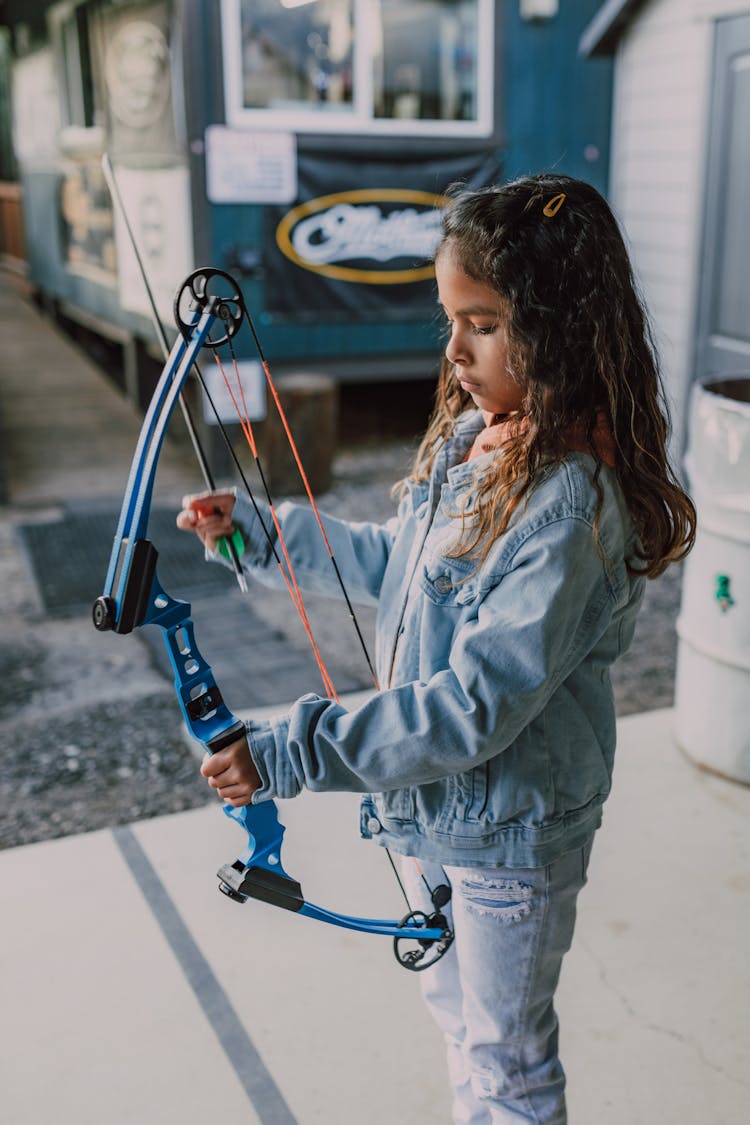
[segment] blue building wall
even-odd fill
[[[270,219],[266,207],[209,203],[205,189],[205,161],[199,145],[207,126],[224,122],[219,4],[178,4],[181,21],[187,158],[190,169],[194,229],[184,233],[194,244],[196,264],[224,268],[240,277],[248,306],[256,318],[268,357],[280,366],[318,365],[345,379],[389,379],[407,374],[433,376],[439,343],[437,323],[423,299],[417,307],[407,288],[379,318],[355,307],[305,318],[270,311],[268,269],[274,250],[269,240]],[[561,0],[558,15],[546,22],[521,20],[519,0],[496,0],[496,122],[494,135],[485,141],[458,142],[357,137],[298,138],[299,153],[314,152],[317,161],[365,158],[393,177],[405,161],[449,160],[459,157],[493,160],[498,180],[550,169],[585,178],[606,192],[610,129],[612,62],[607,59],[585,59],[578,54],[579,37],[599,5],[596,0]],[[67,269],[59,215],[62,176],[50,171],[22,171],[32,280],[45,295],[75,304],[123,331],[145,339],[156,339],[148,319],[119,309],[116,288],[100,285]],[[23,15],[24,5],[5,10]],[[38,14],[38,0],[31,1]]]
[[[504,80],[507,138],[503,151],[504,174],[509,179],[529,173],[553,170],[586,180],[606,194],[608,183],[613,66],[611,59],[586,59],[577,52],[581,35],[600,5],[600,0],[560,0],[560,12],[553,20],[528,22],[520,18],[520,4],[511,1],[505,5],[505,65]]]

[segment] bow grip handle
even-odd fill
[[[211,754],[215,754],[241,737],[245,735],[245,723],[241,720],[236,720],[232,726],[205,742],[206,749]]]

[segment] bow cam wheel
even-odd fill
[[[183,336],[187,339],[196,322],[196,315],[209,311],[218,318],[221,323],[217,325],[216,334],[208,334],[203,346],[215,349],[223,345],[236,335],[242,324],[245,312],[244,300],[237,282],[228,274],[215,268],[203,267],[190,274],[181,285],[175,297],[174,306],[175,323]]]
[[[405,928],[404,935],[394,937],[393,945],[395,957],[399,964],[408,970],[418,972],[427,969],[442,957],[451,946],[454,936],[452,931],[448,929],[446,917],[438,912],[428,915],[421,911],[415,910],[405,916],[399,924]],[[428,938],[420,937],[420,930],[437,929],[443,931],[439,938]]]

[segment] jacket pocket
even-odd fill
[[[454,820],[462,824],[483,822],[487,807],[489,763],[484,763],[464,773],[452,776],[449,780],[451,784],[450,803]]]
[[[431,602],[436,605],[462,607],[470,605],[475,601],[478,593],[474,562],[426,553],[423,558],[422,570],[420,576],[420,586],[422,591]]]
[[[485,831],[488,773],[486,763],[471,769],[413,789],[413,815],[418,822],[435,832],[458,839],[465,837],[475,839]]]

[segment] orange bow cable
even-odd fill
[[[254,342],[263,371],[281,421],[309,501],[334,570],[343,596],[376,690],[380,690],[379,682],[370,657],[369,652],[326,532],[291,430],[253,322],[246,307],[245,314],[253,336]]]
[[[302,599],[268,487],[258,455],[233,345],[230,338],[229,345],[241,405],[240,409],[218,354],[214,354],[243,431],[254,458],[263,486],[274,524],[290,574],[289,581],[277,556],[277,561],[293,601],[297,608],[316,657],[329,697],[339,701],[335,689],[318,650]],[[322,521],[309,481],[252,319],[245,305],[244,314],[251,331],[264,374],[323,540],[336,576],[376,690],[381,690],[363,635]],[[390,851],[386,848],[386,855],[410,913],[412,909],[409,898]],[[419,874],[431,896],[432,891],[418,862],[414,859]],[[263,525],[272,548],[273,544],[267,530]],[[240,467],[235,457],[235,464]]]
[[[255,461],[265,493],[273,523],[286,566],[286,570],[275,550],[274,553],[280,572],[313,650],[327,696],[337,702],[339,698],[316,641],[283,534],[260,461],[236,359],[232,355],[238,391],[242,403],[238,402],[218,353],[214,351],[214,357],[238,418],[241,428]],[[272,544],[267,528],[263,525],[266,536]]]

